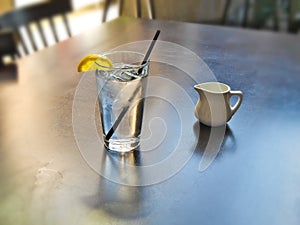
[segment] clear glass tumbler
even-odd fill
[[[144,54],[128,51],[115,51],[102,54],[111,60],[113,64],[113,68],[108,68],[102,65],[100,65],[102,69],[96,70],[96,77],[98,92],[98,99],[100,110],[100,115],[105,147],[111,151],[124,152],[132,151],[138,147],[140,143],[140,138],[142,125],[145,93],[148,74],[149,64],[148,62],[143,62]]]

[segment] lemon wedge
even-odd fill
[[[113,65],[111,61],[108,57],[95,54],[90,54],[83,57],[78,64],[77,69],[78,72],[82,72],[91,71],[99,69],[104,70],[108,70],[113,67]]]

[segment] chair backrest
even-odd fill
[[[181,21],[190,22],[202,23],[215,24],[224,24],[231,0],[209,0],[211,1],[203,0],[186,0],[182,1],[176,0],[143,0],[148,7],[149,17],[155,19],[160,19]]]
[[[37,26],[37,30],[42,40],[44,47],[47,47],[48,45],[43,29],[41,22],[42,19],[49,19],[50,27],[53,35],[56,42],[60,41],[59,40],[55,27],[55,24],[53,16],[61,14],[63,18],[63,22],[66,28],[67,34],[70,38],[71,34],[67,19],[66,13],[71,11],[71,5],[70,0],[51,0],[53,1],[39,3],[32,5],[25,6],[3,14],[0,18],[0,27],[5,28],[14,29],[17,31],[25,54],[30,53],[24,39],[20,32],[20,27],[24,27],[28,37],[31,45],[34,51],[38,51],[37,45],[33,37],[33,33],[29,25],[34,22]]]
[[[191,22],[197,22],[215,24],[223,24],[225,23],[231,0],[165,0],[117,0],[118,4],[119,12],[119,16],[130,16],[138,18],[143,17],[141,18],[158,19],[173,20]],[[106,21],[107,13],[111,5],[113,5],[114,0],[105,0],[104,11],[102,19],[102,23]]]
[[[15,43],[15,32],[12,30],[8,30],[4,29],[6,30],[0,30],[0,67],[4,66],[3,56],[9,56],[12,58],[10,59],[15,59],[16,55],[18,55],[18,52]]]

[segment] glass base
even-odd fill
[[[139,147],[140,143],[140,142],[139,138],[133,138],[129,139],[116,139],[104,140],[104,144],[107,149],[114,152],[124,153],[132,151]]]

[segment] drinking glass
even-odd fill
[[[96,77],[98,93],[98,99],[100,111],[100,115],[104,140],[104,144],[107,149],[118,152],[127,152],[136,149],[139,145],[142,125],[145,93],[149,67],[149,63],[143,61],[144,57],[144,54],[130,51],[114,51],[103,54],[103,56],[107,57],[113,62],[113,67],[107,67],[99,64],[99,68],[96,72]]]

